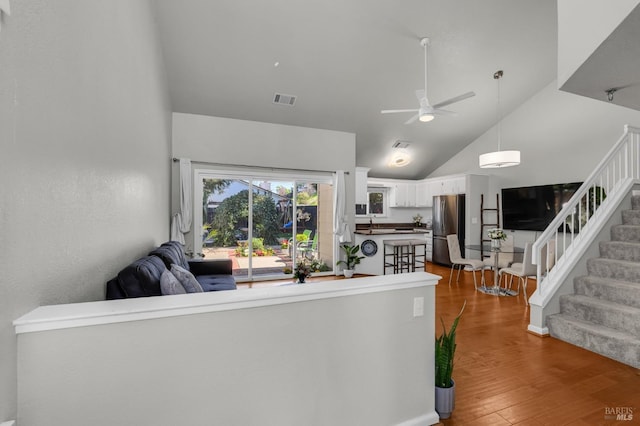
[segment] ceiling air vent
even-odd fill
[[[398,140],[393,143],[392,148],[398,148],[403,149],[407,148],[410,144],[410,142],[408,141]]]
[[[279,93],[275,93],[273,100],[273,103],[283,105],[293,106],[296,100],[296,96],[283,94]]]

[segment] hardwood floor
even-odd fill
[[[522,296],[510,297],[496,297],[475,292],[471,272],[461,272],[460,281],[456,286],[454,274],[452,285],[448,286],[449,268],[428,264],[427,271],[444,277],[436,289],[436,333],[441,334],[440,316],[448,327],[466,299],[467,305],[458,326],[456,360],[453,376],[456,383],[456,406],[451,418],[441,421],[443,425],[621,425],[640,424],[640,370],[631,367],[549,337],[543,338],[526,332],[530,314]],[[633,415],[629,421],[616,420],[615,409]],[[528,295],[535,289],[535,281],[529,280]]]
[[[429,263],[425,270],[443,277],[436,289],[436,333],[441,334],[440,316],[448,327],[466,299],[467,305],[457,330],[457,349],[453,377],[456,383],[456,407],[450,419],[442,420],[441,425],[521,425],[526,426],[553,425],[640,425],[640,370],[631,367],[549,337],[543,338],[526,332],[530,314],[522,296],[510,297],[496,297],[475,292],[471,272],[461,272],[459,283],[448,286],[449,268]],[[629,420],[616,420],[616,411],[633,417]],[[310,282],[341,278],[333,277],[311,277]],[[535,281],[529,280],[528,295],[535,289]],[[270,282],[253,284],[254,287],[277,284]]]

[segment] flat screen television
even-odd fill
[[[551,222],[560,211],[564,205],[581,185],[581,182],[571,183],[534,186],[502,189],[502,205],[503,229],[520,230],[543,231]]]

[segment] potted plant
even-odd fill
[[[345,264],[344,275],[347,278],[352,278],[356,265],[360,263],[361,259],[364,259],[364,256],[359,256],[358,253],[360,249],[360,245],[348,245],[346,244],[341,246],[344,251],[346,256],[345,260],[339,260],[336,264],[338,265]]]
[[[419,213],[414,216],[413,217],[414,226],[419,227],[421,227],[423,218],[421,214]]]
[[[284,268],[283,273],[288,274],[293,273],[293,277],[297,280],[298,283],[305,283],[306,278],[310,276],[312,271],[311,266],[303,258],[302,260],[297,261],[293,270],[290,268]]]
[[[454,363],[454,358],[456,347],[456,328],[466,305],[466,299],[461,310],[454,320],[448,332],[442,319],[443,333],[435,339],[435,408],[441,419],[445,419],[449,418],[455,406],[455,383],[452,378],[452,374]]]

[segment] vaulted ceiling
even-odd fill
[[[494,125],[498,118],[496,70],[504,70],[500,91],[501,115],[506,114],[556,79],[557,17],[556,0],[373,0],[244,0],[155,0],[172,111],[342,131],[355,133],[357,166],[371,167],[370,177],[421,178],[426,176]],[[428,54],[428,94],[432,105],[472,90],[476,96],[448,106],[456,116],[440,116],[428,123],[404,124],[413,113],[381,114],[381,109],[409,109],[418,107],[415,91],[424,87],[424,56],[419,40],[424,37],[430,38]],[[386,166],[395,140],[409,141],[413,162],[402,169]],[[295,106],[285,106],[272,103],[275,92],[296,96]]]

